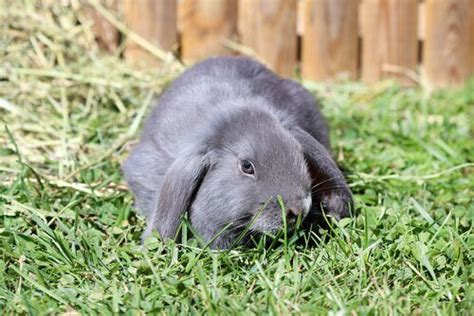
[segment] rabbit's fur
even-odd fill
[[[307,221],[312,221],[322,206],[328,214],[338,218],[348,216],[352,198],[343,176],[332,159],[329,150],[328,127],[314,99],[299,83],[281,78],[256,61],[240,57],[217,57],[200,63],[183,73],[160,98],[147,121],[140,141],[124,164],[123,169],[127,181],[135,196],[136,206],[147,219],[147,227],[144,238],[156,228],[161,236],[171,238],[175,237],[182,215],[187,211],[192,224],[206,241],[210,241],[221,232],[211,245],[216,248],[227,248],[251,221],[249,233],[274,232],[282,227],[282,212],[275,197],[281,195],[287,209],[297,214],[301,213]],[[253,163],[255,175],[244,174],[241,169],[243,159]],[[289,212],[288,221],[292,225],[296,216]],[[227,230],[220,232],[227,225]]]

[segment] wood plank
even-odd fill
[[[358,14],[359,0],[305,0],[305,13],[304,17],[305,25],[305,32],[303,36],[302,49],[302,73],[304,78],[314,80],[323,80],[341,78],[341,77],[354,79],[357,75],[358,53]]]
[[[359,37],[362,37],[363,34],[365,29],[365,24],[366,18],[365,20],[364,14],[366,10],[363,7],[365,2],[364,0],[360,0],[359,2],[358,13],[358,29]]]
[[[297,34],[298,36],[302,36],[304,33],[304,24],[305,8],[305,4],[306,0],[297,0]]]
[[[426,31],[425,28],[426,24],[425,17],[425,10],[426,4],[423,0],[423,2],[420,2],[418,6],[418,26],[417,30],[418,34],[418,39],[422,41],[423,40],[425,39],[425,35]]]
[[[417,63],[417,52],[418,48],[417,35],[417,18],[418,0],[365,0],[362,6],[364,22],[362,55],[362,79],[367,82],[374,82],[389,77],[397,79],[400,83],[408,85],[413,84],[413,76]]]
[[[237,34],[237,16],[238,0],[182,0],[179,4],[180,8],[181,44],[181,56],[184,61],[196,61],[207,57],[225,54],[232,54],[232,52],[223,45],[223,40],[226,39],[235,41]]]
[[[257,56],[261,59],[271,68],[280,74],[286,76],[294,76],[297,63],[297,36],[296,32],[297,4],[297,0],[240,0],[239,5],[238,30],[242,44],[254,50]]]
[[[124,12],[125,20],[130,29],[161,49],[168,51],[174,49],[177,43],[177,9],[175,0],[162,0],[158,1],[152,0],[124,0]],[[128,41],[125,51],[125,58],[131,62],[146,65],[156,65],[161,62],[132,41]]]
[[[470,0],[446,0],[442,1],[434,0],[428,0],[426,3],[426,31],[423,58],[423,69],[428,83],[435,87],[443,87],[451,85],[462,85],[469,77],[474,75],[474,1]]]
[[[100,48],[107,51],[111,53],[115,52],[119,44],[119,30],[115,27],[105,18],[90,5],[86,4],[85,7],[85,14],[87,18],[93,21],[92,31],[93,31],[96,41]],[[118,8],[119,0],[108,0],[104,1],[103,5],[114,14],[117,15],[118,13]]]

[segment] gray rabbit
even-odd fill
[[[136,206],[148,220],[144,238],[156,229],[162,238],[175,238],[182,216],[186,211],[193,226],[205,241],[212,241],[213,248],[228,248],[244,229],[256,234],[277,231],[283,227],[282,211],[275,197],[281,196],[286,206],[286,222],[293,226],[298,216],[303,216],[303,223],[313,220],[324,209],[325,213],[338,219],[349,216],[352,200],[351,194],[343,176],[330,155],[328,127],[313,97],[299,83],[281,78],[258,62],[243,57],[217,57],[201,62],[183,73],[160,98],[146,122],[140,141],[123,165],[126,180],[135,196]]]

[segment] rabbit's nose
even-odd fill
[[[303,218],[307,216],[311,207],[312,203],[311,195],[308,195],[303,199],[293,202],[288,203],[286,207],[286,215],[291,217],[296,216],[303,215]]]

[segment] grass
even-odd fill
[[[473,141],[474,81],[463,88],[430,93],[420,89],[402,89],[393,83],[385,82],[370,87],[355,83],[332,85],[307,83],[309,89],[319,95],[331,126],[334,151],[338,162],[346,173],[357,204],[357,216],[334,225],[332,232],[322,232],[321,241],[313,248],[296,245],[290,241],[272,248],[240,249],[218,252],[200,248],[194,239],[178,245],[151,238],[143,247],[139,239],[145,223],[132,209],[132,197],[123,184],[120,165],[136,138],[153,93],[159,93],[177,73],[167,64],[152,70],[138,70],[128,66],[117,57],[101,55],[93,40],[90,27],[76,1],[68,7],[27,1],[17,1],[0,10],[4,45],[0,50],[0,308],[1,314],[55,314],[65,312],[87,314],[139,313],[280,314],[472,314],[474,302],[473,270],[474,236],[472,225],[474,214],[474,145]]]

